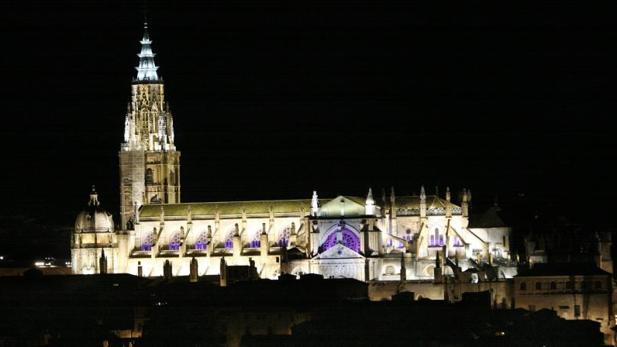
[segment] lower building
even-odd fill
[[[611,329],[614,325],[613,306],[613,280],[611,274],[590,263],[582,263],[548,264],[536,264],[528,269],[521,270],[513,279],[514,307],[526,309],[533,312],[542,309],[549,309],[555,311],[560,318],[580,320],[592,320],[598,322],[607,339],[605,343],[613,344]]]

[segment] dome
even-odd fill
[[[98,195],[93,186],[90,196],[90,200],[86,209],[79,213],[75,221],[75,231],[79,233],[83,232],[87,233],[98,232],[102,233],[105,232],[114,232],[114,227],[113,218],[111,214],[106,211],[100,206],[100,202],[98,200]]]

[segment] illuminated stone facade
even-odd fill
[[[342,277],[364,280],[392,280],[433,279],[436,271],[447,272],[446,260],[455,260],[463,270],[488,262],[503,266],[506,270],[498,272],[505,278],[510,272],[509,228],[469,228],[470,191],[463,190],[459,204],[454,204],[449,188],[443,196],[427,194],[422,186],[418,195],[396,195],[394,190],[377,201],[369,188],[367,196],[340,196],[329,199],[320,199],[315,191],[308,199],[287,200],[186,203],[180,202],[180,154],[174,143],[173,118],[165,98],[163,81],[158,74],[146,26],[141,45],[137,75],[131,87],[132,93],[125,120],[124,140],[119,153],[120,175],[120,227],[115,231],[105,231],[113,236],[106,245],[107,271],[148,276],[163,276],[163,264],[169,260],[172,276],[189,275],[191,259],[196,259],[198,275],[218,274],[222,258],[229,265],[248,265],[253,262],[261,278],[276,278],[282,273],[315,273],[337,278]],[[74,261],[75,273],[97,272],[97,262]],[[76,229],[75,239],[83,239],[86,235]],[[103,250],[95,242],[91,248]],[[102,253],[98,251],[90,257],[100,257]]]
[[[124,141],[119,152],[120,170],[120,204],[121,225],[123,229],[132,229],[136,209],[146,203],[180,203],[180,152],[176,151],[174,140],[173,118],[165,99],[164,86],[162,79],[157,74],[158,67],[154,64],[154,57],[146,25],[141,43],[142,47],[139,57],[138,73],[132,84],[132,95],[125,118]]]

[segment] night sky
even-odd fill
[[[379,197],[382,188],[395,187],[397,194],[417,193],[421,184],[431,193],[448,185],[455,191],[471,187],[475,206],[488,206],[497,196],[503,208],[522,202],[536,209],[554,208],[582,222],[597,223],[598,218],[610,222],[614,197],[616,148],[615,131],[617,63],[617,6],[599,7],[588,2],[554,2],[542,5],[497,7],[489,3],[428,7],[411,2],[317,1],[222,1],[149,2],[148,16],[153,47],[174,116],[177,148],[182,151],[182,196],[184,202],[284,198],[309,198],[315,188],[321,197],[365,194],[370,185]],[[17,216],[43,224],[71,226],[75,215],[87,201],[90,185],[96,184],[104,206],[118,216],[118,154],[143,25],[142,2],[114,1],[5,1],[0,2],[0,96],[2,160],[0,187],[3,218]]]

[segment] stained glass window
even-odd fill
[[[143,251],[151,251],[152,247],[154,243],[155,237],[155,232],[152,232],[148,234],[142,239],[141,247],[139,248]]]
[[[199,250],[203,250],[206,248],[207,242],[207,236],[205,232],[202,232],[199,236],[196,242],[195,241],[194,249]]]
[[[281,247],[285,247],[287,246],[289,242],[290,232],[290,228],[285,228],[279,235],[278,245]]]
[[[439,229],[435,228],[434,234],[429,236],[429,247],[439,247],[444,245],[444,236],[440,234],[439,233]]]
[[[176,251],[179,250],[180,242],[180,233],[175,233],[170,239],[168,246],[168,249]]]
[[[360,240],[358,236],[352,231],[348,229],[344,228],[341,232],[342,234],[342,238],[341,243],[347,247],[359,253],[360,247]],[[326,241],[322,244],[320,248],[320,252],[323,252],[337,244],[337,231],[330,234],[326,239]]]
[[[227,235],[224,242],[224,247],[228,249],[232,249],[233,247],[233,237],[235,233],[235,230],[231,230]]]

